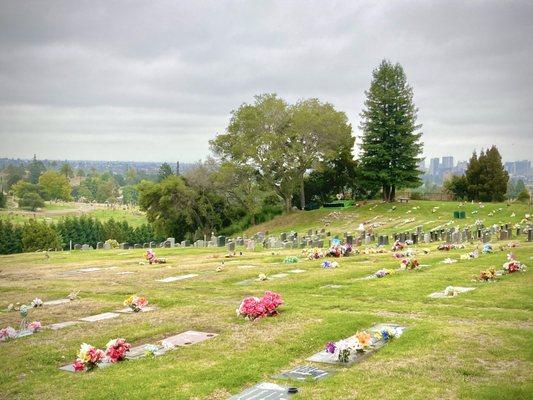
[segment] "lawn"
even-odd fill
[[[131,226],[136,227],[147,222],[145,213],[135,208],[129,209],[125,209],[118,206],[114,208],[109,208],[104,205],[100,204],[72,203],[55,203],[47,202],[43,210],[34,212],[30,211],[22,210],[12,207],[6,209],[0,210],[0,219],[8,221],[17,224],[21,224],[32,218],[39,221],[56,222],[68,216],[78,216],[85,215],[93,217],[103,221],[113,218],[117,221],[127,221]]]
[[[496,251],[472,260],[461,260],[454,264],[442,264],[445,257],[458,258],[480,244],[469,245],[464,249],[445,252],[436,250],[437,243],[414,246],[419,261],[430,266],[419,271],[405,272],[380,279],[359,280],[381,268],[396,268],[399,263],[391,254],[361,254],[339,259],[339,269],[322,269],[320,260],[283,264],[285,255],[300,255],[299,250],[245,252],[242,256],[224,258],[225,249],[158,249],[157,256],[167,258],[167,265],[141,265],[143,250],[123,250],[49,253],[49,259],[42,253],[0,256],[0,308],[16,302],[29,302],[35,297],[47,300],[63,297],[71,291],[80,290],[80,299],[64,305],[31,310],[30,318],[47,325],[121,308],[123,299],[134,293],[145,295],[158,310],[90,324],[81,324],[56,331],[46,330],[27,337],[0,344],[0,398],[19,399],[148,399],[225,399],[263,380],[300,388],[294,399],[527,399],[533,397],[533,270],[505,276],[495,283],[472,283],[471,276],[490,266],[498,268],[506,261],[506,252],[498,248],[507,242],[493,242]],[[271,376],[306,362],[305,358],[323,349],[328,341],[342,339],[379,322],[405,325],[409,329],[369,358],[350,367],[329,367],[337,373],[317,382],[288,382],[276,380]],[[103,348],[109,339],[123,337],[136,346],[187,330],[219,333],[216,338],[185,348],[179,348],[158,358],[144,358],[85,373],[73,374],[58,370],[60,366],[73,361],[82,341]],[[285,302],[278,316],[251,322],[236,317],[235,310],[244,296],[261,296],[266,289],[281,293]],[[293,217],[296,231],[322,227],[320,219],[333,210],[319,210],[312,213],[298,213],[261,228],[288,230]],[[414,202],[397,207],[391,214],[404,217],[409,207],[420,206],[422,211],[417,222],[448,221],[458,203],[441,203],[436,219],[430,209],[435,203]],[[379,205],[374,211],[353,208],[341,211],[343,215],[360,214],[331,227],[333,233],[356,229],[361,219],[388,213],[389,205]],[[429,299],[428,295],[450,285],[476,287],[474,291],[453,298]],[[307,271],[279,279],[242,285],[235,283],[266,273],[286,272],[296,267]],[[527,243],[521,237],[519,247],[512,249],[521,262],[533,265],[533,243]],[[0,327],[19,324],[18,312],[1,312]],[[160,283],[156,279],[188,273],[200,274],[196,278],[170,283]],[[87,267],[117,267],[86,274],[68,275],[63,272]],[[512,205],[518,221],[528,210]],[[503,207],[501,221],[509,223],[511,210]],[[483,212],[501,207],[487,204]],[[220,273],[215,270],[223,261],[225,266]],[[323,287],[331,284],[343,286],[336,289]],[[116,275],[122,271],[132,271],[131,275]]]

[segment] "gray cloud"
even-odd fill
[[[475,149],[497,144],[506,159],[531,158],[533,146],[533,78],[530,73],[533,50],[529,42],[533,34],[533,4],[529,2],[418,2],[408,1],[358,2],[214,1],[210,2],[82,1],[3,1],[0,18],[0,156],[28,157],[35,153],[44,158],[171,160],[193,161],[208,155],[208,140],[224,130],[231,110],[262,92],[275,92],[291,101],[308,97],[320,97],[346,112],[357,135],[364,94],[370,83],[372,69],[384,58],[402,63],[414,90],[424,135],[426,157],[451,154],[464,159]]]

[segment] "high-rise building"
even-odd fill
[[[522,160],[520,161],[515,161],[515,174],[518,176],[528,176],[530,172],[531,166],[531,162],[527,160]]]
[[[515,163],[513,162],[505,162],[504,164],[504,168],[509,174],[510,175],[514,175],[515,173]]]
[[[433,158],[430,160],[429,171],[430,175],[437,175],[437,174],[439,170],[440,162],[439,158]]]
[[[453,156],[445,156],[443,157],[442,158],[442,163],[441,168],[446,170],[451,169],[453,168],[454,160]]]

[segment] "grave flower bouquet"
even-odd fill
[[[331,268],[335,268],[339,267],[339,266],[338,262],[334,261],[332,262],[327,260],[322,263],[322,267],[327,269]]]
[[[447,258],[443,260],[443,263],[446,264],[451,264],[457,262],[457,260],[449,258]]]
[[[124,306],[130,307],[134,312],[138,312],[148,304],[148,300],[144,297],[142,296],[132,295],[123,302]]]
[[[478,281],[491,282],[493,281],[498,277],[494,268],[487,268],[489,269],[480,271],[479,275],[474,275],[473,278],[474,281]]]
[[[299,258],[295,256],[286,256],[284,259],[283,263],[286,264],[290,264],[297,263],[299,262]]]
[[[40,321],[34,321],[30,323],[29,323],[27,327],[27,328],[33,332],[36,332],[42,329],[42,326]]]
[[[112,340],[107,343],[106,348],[106,354],[108,357],[110,362],[115,363],[124,359],[126,354],[131,348],[131,344],[127,343],[124,338],[118,338]]]
[[[34,308],[41,307],[43,306],[43,301],[39,298],[35,298],[31,303],[30,305]]]
[[[338,343],[328,342],[325,349],[326,352],[337,356],[339,362],[345,363],[349,362],[351,355],[357,352],[363,352],[373,346],[375,342],[378,338],[374,337],[365,331],[357,332],[357,334],[353,337],[336,342]]]
[[[307,257],[310,260],[318,259],[324,257],[324,253],[320,250],[317,248],[311,250],[307,250],[307,252],[304,249],[304,254],[307,253]]]
[[[13,327],[9,326],[8,327],[0,329],[0,342],[2,341],[6,341],[10,339],[13,339],[17,337],[17,332]]]
[[[284,303],[280,295],[274,292],[266,291],[262,298],[252,297],[245,298],[241,303],[239,307],[236,311],[238,316],[242,316],[251,320],[268,316],[273,316],[277,314],[277,308]]]
[[[328,256],[336,257],[347,256],[351,253],[352,249],[351,245],[347,243],[343,244],[333,244],[328,250],[326,254]]]
[[[503,264],[503,270],[505,274],[510,274],[516,272],[523,272],[526,270],[526,266],[519,262],[519,261],[513,259]]]
[[[73,365],[75,371],[89,371],[93,369],[100,363],[104,360],[105,354],[103,350],[97,349],[89,344],[83,343],[77,355],[77,358]]]
[[[382,278],[388,275],[391,275],[395,273],[394,270],[386,269],[379,269],[374,275],[378,278]]]
[[[452,244],[443,243],[445,244],[440,244],[437,249],[440,250],[444,251],[448,251],[454,248]]]
[[[487,243],[483,245],[482,252],[484,254],[488,254],[493,252],[493,250],[492,246],[488,243]]]
[[[397,240],[396,240],[392,248],[392,251],[398,251],[403,250],[406,246],[406,244]]]
[[[400,264],[400,269],[404,269],[411,270],[415,269],[419,267],[419,262],[415,259],[406,258],[402,260]]]

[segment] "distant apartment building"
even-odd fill
[[[432,158],[430,161],[429,170],[429,174],[432,175],[437,175],[439,171],[440,163],[440,162],[439,158]]]
[[[450,170],[453,168],[454,164],[454,160],[453,156],[443,156],[442,159],[441,169],[446,170]]]

